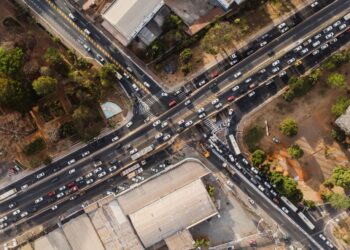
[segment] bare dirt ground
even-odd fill
[[[304,0],[286,0],[284,1],[279,1],[275,3],[270,2],[256,11],[248,11],[244,13],[235,15],[232,17],[241,19],[241,23],[236,28],[240,34],[240,27],[248,26],[249,32],[243,34],[240,40],[232,40],[232,45],[226,50],[229,52],[234,50],[242,46],[246,43],[247,39],[251,39],[253,34],[254,34],[264,27],[265,27],[274,22],[283,15],[287,14],[299,6],[308,2]],[[174,74],[169,74],[161,70],[157,71],[153,69],[163,82],[170,87],[176,85],[185,80],[191,79],[201,71],[213,64],[216,61],[221,61],[224,57],[221,55],[214,56],[206,53],[201,49],[200,44],[192,48],[193,57],[191,61],[192,65],[192,72],[185,77],[179,68]],[[170,57],[168,61],[177,60],[177,56]]]
[[[265,128],[265,119],[268,123],[270,136],[264,135],[259,145],[260,148],[271,155],[273,159],[278,161],[278,165],[286,170],[291,176],[296,177],[298,173],[303,172],[298,176],[305,179],[299,182],[299,186],[303,192],[305,199],[310,199],[320,201],[318,193],[320,184],[326,179],[330,177],[332,171],[335,165],[349,166],[350,153],[339,144],[331,138],[331,134],[332,124],[336,118],[331,112],[331,107],[339,96],[345,96],[347,93],[346,89],[339,89],[331,88],[325,81],[327,74],[325,74],[319,83],[306,95],[288,104],[281,96],[275,99],[256,112],[253,113],[246,119],[244,131],[253,126],[260,126]],[[279,124],[286,117],[294,118],[297,121],[299,129],[297,136],[290,138],[283,135],[279,130]],[[296,143],[304,150],[304,156],[297,161],[289,159],[286,149],[291,145]],[[350,74],[349,76],[350,63],[337,70],[343,73],[347,78],[347,85],[350,86]],[[280,138],[281,144],[273,144],[272,137]]]

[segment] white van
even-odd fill
[[[88,35],[90,35],[92,33],[87,29],[85,27],[84,32],[85,33]]]

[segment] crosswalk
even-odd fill
[[[153,95],[147,95],[145,96],[141,99],[139,100],[141,100],[145,103],[150,107],[151,106],[155,103],[160,103],[160,101],[158,97]]]
[[[186,93],[184,92],[182,92],[177,95],[178,99],[182,101],[183,100],[187,98]]]
[[[206,126],[211,130],[212,134],[214,134],[221,130],[222,129],[221,126],[219,126],[212,122],[211,119],[206,119],[203,121]]]
[[[140,114],[142,114],[146,116],[147,117],[152,118],[156,116],[151,112],[151,108],[150,108],[149,104],[141,99],[139,99],[139,108]],[[148,100],[150,99],[145,99]]]

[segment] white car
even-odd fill
[[[114,142],[118,140],[119,138],[120,137],[116,136],[112,138],[111,141]]]
[[[235,59],[231,61],[230,59],[229,63],[232,67],[234,65],[239,61],[236,59]]]
[[[282,71],[279,73],[279,77],[282,77],[286,75],[287,74],[286,71]]]
[[[84,44],[83,46],[86,51],[90,52],[91,50],[91,49],[88,45]]]
[[[289,210],[287,208],[283,207],[281,208],[284,213],[289,214]]]
[[[266,186],[264,187],[267,187],[269,189],[273,188],[272,187],[266,180],[263,184]]]
[[[313,8],[317,6],[318,4],[318,2],[316,1],[310,4],[312,5],[309,5]]]
[[[235,162],[235,160],[232,154],[229,154],[229,158],[231,162]]]
[[[236,86],[232,88],[233,93],[234,92],[238,91],[240,87],[238,86],[240,85],[236,85]]]
[[[57,205],[53,205],[55,206],[51,207],[52,212],[53,211],[57,209],[59,207]]]
[[[199,119],[201,119],[205,117],[206,117],[206,113],[204,112],[198,115]]]
[[[276,73],[281,69],[279,67],[275,67],[271,70],[272,73]]]
[[[304,48],[304,49],[300,51],[301,56],[302,55],[304,55],[310,50],[308,48]]]
[[[343,24],[339,26],[339,30],[342,30],[346,28],[347,26],[347,24],[343,23],[345,24]]]
[[[169,95],[167,94],[169,93],[163,92],[162,91],[161,96],[166,97]]]
[[[43,201],[43,197],[40,197],[35,200],[35,204],[37,204]]]
[[[251,91],[248,95],[248,97],[253,97],[255,95],[255,91]]]
[[[324,241],[326,241],[326,237],[321,233],[320,235],[319,233],[319,238],[323,240]]]
[[[219,99],[218,98],[216,99],[211,102],[213,106],[214,105],[216,104],[219,103]]]
[[[322,34],[320,33],[314,36],[315,41],[316,39],[317,41],[320,37],[321,39]]]
[[[186,100],[184,104],[186,106],[190,104],[191,104],[191,100],[189,99],[190,100]]]
[[[236,59],[237,57],[236,53],[234,53],[230,56],[232,59]]]
[[[336,43],[338,40],[339,39],[335,38],[333,39],[328,43],[332,44]]]
[[[159,125],[160,123],[161,125],[161,121],[160,120],[156,120],[158,121],[153,122],[153,127],[155,127]]]
[[[333,25],[334,28],[339,26],[340,24],[341,26],[341,21],[337,20],[339,21],[336,21]]]
[[[267,43],[267,41],[264,41],[260,43],[260,47],[262,47],[266,45]]]
[[[320,47],[322,51],[323,50],[324,50],[330,46],[326,43],[324,44]]]
[[[21,186],[21,190],[23,190],[27,188],[28,188],[29,185],[27,184],[23,184],[25,185]]]
[[[93,176],[93,174],[94,173],[90,172],[89,173],[85,175],[86,180],[87,179]]]
[[[0,219],[0,223],[2,223],[8,219],[8,218],[9,217],[5,216],[1,218]]]
[[[286,25],[286,23],[284,22],[280,24],[276,27],[278,27],[280,29],[284,28]]]
[[[258,168],[257,170],[255,167],[251,167],[251,171],[255,174],[259,174]]]
[[[280,65],[280,60],[277,60],[273,62],[272,65],[274,67],[278,65],[279,63]]]
[[[330,247],[332,250],[334,248],[333,244],[329,241],[327,239],[326,244],[326,245]]]
[[[166,134],[163,138],[163,141],[166,141],[170,139],[171,137],[171,135],[170,134]]]
[[[275,190],[271,189],[270,192],[272,195],[276,197],[278,195]]]
[[[125,72],[123,72],[124,77],[128,79],[130,78],[129,74],[128,74]]]
[[[103,164],[102,161],[95,161],[93,165],[95,167],[97,167]]]
[[[104,64],[105,60],[104,59],[101,55],[97,54],[96,56],[99,61],[103,64]]]
[[[131,155],[132,155],[138,152],[138,150],[139,149],[135,148],[133,149],[129,152],[130,154]]]
[[[327,40],[333,37],[334,35],[334,33],[332,32],[328,34],[324,37],[327,39]]]
[[[251,82],[252,80],[251,76],[250,78],[247,78],[244,82],[247,84]]]
[[[102,167],[100,167],[93,170],[94,175],[95,174],[99,173],[98,172],[102,171]]]
[[[23,218],[28,215],[28,212],[26,211],[24,212],[22,212],[20,216],[22,217],[20,218]]]
[[[42,172],[37,175],[36,176],[37,179],[39,179],[45,176],[45,174],[46,173]]]
[[[284,33],[289,30],[289,27],[288,26],[283,28],[279,31],[282,33]]]
[[[315,49],[312,53],[313,56],[314,54],[314,56],[318,54],[319,54],[319,50],[317,49],[316,51]]]
[[[228,114],[229,116],[233,115],[234,111],[232,108],[230,110],[229,108]]]
[[[72,159],[68,161],[67,164],[70,165],[74,163],[75,163],[76,160],[74,159]]]
[[[328,26],[327,28],[323,30],[324,35],[325,34],[331,31],[333,28],[332,26]]]
[[[247,159],[246,158],[242,158],[242,162],[243,160],[244,164],[249,165],[249,163]]]
[[[236,79],[242,75],[242,73],[243,72],[239,71],[234,74],[234,78]]]
[[[145,81],[143,82],[145,83],[143,83],[145,87],[150,88],[151,87],[149,83]]]
[[[81,154],[83,155],[80,156],[85,157],[90,154],[90,151],[87,151]]]
[[[64,193],[62,192],[56,195],[57,200],[58,199],[64,196]]]
[[[294,58],[290,58],[287,62],[288,65],[289,63],[289,65],[295,62],[296,60],[296,58],[292,57]]]
[[[130,72],[134,72],[133,71],[129,66],[125,68]]]
[[[193,124],[192,120],[190,120],[185,123],[185,127],[188,127],[192,125]]]
[[[266,191],[265,190],[265,189],[262,185],[258,185],[258,189],[262,192]]]
[[[84,32],[85,33],[88,35],[90,35],[92,33],[87,29],[85,27]]]
[[[142,176],[139,176],[139,175],[135,177],[142,181],[143,179],[144,181],[144,177]]]
[[[162,128],[165,128],[168,124],[168,122],[167,121],[163,121],[161,125]]]
[[[137,92],[140,90],[138,86],[136,84],[132,84],[132,88]]]
[[[264,74],[266,71],[266,69],[264,68],[259,71],[260,74]]]
[[[66,186],[61,186],[59,189],[59,191],[62,191],[66,189]]]
[[[298,51],[302,50],[302,46],[300,45],[292,50],[295,52],[299,52]]]
[[[110,166],[112,167],[108,168],[109,172],[113,172],[114,171],[117,169],[117,166],[113,165],[115,166]]]
[[[71,13],[69,13],[69,18],[74,21],[76,21],[76,17]]]
[[[314,48],[318,46],[318,44],[319,46],[321,42],[318,40],[316,41],[311,45],[314,47]]]
[[[203,86],[206,82],[206,80],[203,80],[199,82],[198,85],[199,87]]]
[[[73,168],[69,170],[68,174],[72,174],[75,173],[76,169],[75,171],[75,168]]]
[[[157,140],[163,136],[163,133],[158,133],[155,137],[156,141]]]
[[[201,108],[197,110],[197,114],[203,113],[205,110],[203,106],[202,108]]]
[[[222,103],[217,103],[215,106],[216,109],[220,109],[222,107]]]
[[[104,171],[98,174],[98,178],[101,178],[105,176],[106,174],[106,172]]]
[[[19,209],[16,210],[12,213],[14,216],[18,214],[20,214],[21,210]]]
[[[186,122],[184,120],[180,120],[178,123],[179,127],[180,126]]]
[[[127,128],[130,128],[133,124],[132,120],[131,122],[130,120],[126,125]]]
[[[94,181],[91,177],[91,179],[86,180],[86,185],[88,185],[94,182]]]

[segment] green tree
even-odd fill
[[[349,99],[345,97],[339,97],[334,105],[332,106],[331,111],[332,113],[338,117],[345,113],[346,110],[350,104],[350,99]]]
[[[23,113],[27,111],[31,108],[33,94],[29,87],[25,83],[14,80],[7,77],[0,77],[0,105],[9,109],[18,111]]]
[[[334,73],[330,74],[327,80],[328,84],[332,85],[331,86],[340,88],[345,86],[346,82],[346,79],[344,75],[339,73]]]
[[[271,182],[276,188],[277,191],[282,195],[286,197],[290,200],[295,203],[299,202],[303,199],[303,195],[301,191],[297,188],[297,182],[295,181],[291,178],[283,175],[277,172],[273,171],[274,172],[270,172],[269,178]]]
[[[181,66],[181,70],[185,76],[186,75],[189,74],[192,70],[192,65],[191,63],[187,63]]]
[[[172,29],[180,29],[182,24],[182,20],[176,15],[172,14],[166,20],[163,25],[163,29],[164,31],[168,31]]]
[[[256,167],[260,166],[266,159],[267,156],[266,156],[265,152],[259,149],[258,149],[254,151],[252,155],[252,164]]]
[[[244,135],[244,141],[247,145],[250,152],[254,152],[258,147],[260,142],[264,135],[264,130],[262,127],[258,126],[254,126],[250,128],[249,128],[247,132]]]
[[[99,75],[102,86],[107,87],[109,87],[113,85],[111,84],[117,83],[117,79],[116,74],[117,67],[113,64],[108,63],[104,64],[100,70]]]
[[[215,191],[215,187],[211,185],[208,185],[207,188],[208,193],[210,197],[214,197]]]
[[[303,202],[304,206],[305,206],[310,209],[313,210],[316,208],[316,203],[312,200],[303,200]]]
[[[291,102],[294,98],[303,96],[304,95],[309,91],[316,82],[315,80],[319,77],[316,72],[311,75],[313,76],[305,77],[291,77],[288,83],[289,87],[283,96],[286,101]]]
[[[342,166],[336,166],[333,170],[331,178],[333,181],[334,185],[342,187],[345,189],[349,189],[350,187],[350,169],[348,169]]]
[[[210,243],[210,241],[206,238],[203,237],[203,238],[196,239],[194,242],[194,249],[202,248],[207,247],[209,247]]]
[[[190,48],[187,48],[185,49],[181,52],[179,56],[179,60],[181,64],[185,64],[189,63],[189,62],[191,59],[193,55],[192,56],[192,52]]]
[[[36,139],[28,144],[24,146],[23,151],[23,153],[29,156],[37,153],[41,151],[46,148],[46,144],[42,137],[40,137]]]
[[[288,148],[288,152],[291,157],[295,159],[298,159],[302,157],[304,153],[302,149],[299,147],[300,146],[295,144],[293,145]]]
[[[332,207],[338,210],[346,210],[350,208],[350,198],[343,194],[335,193],[331,193],[327,195],[326,199],[330,204]]]
[[[6,75],[14,77],[19,73],[22,66],[24,53],[21,48],[16,48],[6,51],[4,49],[0,48],[0,72],[6,74]]]
[[[287,136],[291,137],[296,135],[298,131],[298,126],[295,120],[290,118],[285,118],[281,123],[279,128],[282,133]]]
[[[343,64],[349,62],[350,58],[350,51],[348,50],[343,50],[335,53],[326,60],[322,65],[322,67],[328,70],[332,70],[339,67]]]
[[[65,138],[69,137],[73,135],[77,132],[73,122],[68,122],[61,124],[61,126],[59,128],[59,134],[60,138]]]
[[[65,77],[67,76],[70,70],[70,68],[69,66],[64,60],[56,49],[49,47],[46,51],[44,55],[44,58],[47,63],[52,66],[53,69],[59,74]]]
[[[39,96],[40,95],[46,95],[52,93],[56,90],[57,82],[57,80],[56,79],[49,76],[41,76],[34,80],[32,84],[33,88]]]
[[[333,139],[339,142],[344,142],[346,138],[345,132],[338,128],[335,128],[331,130],[331,135]]]

